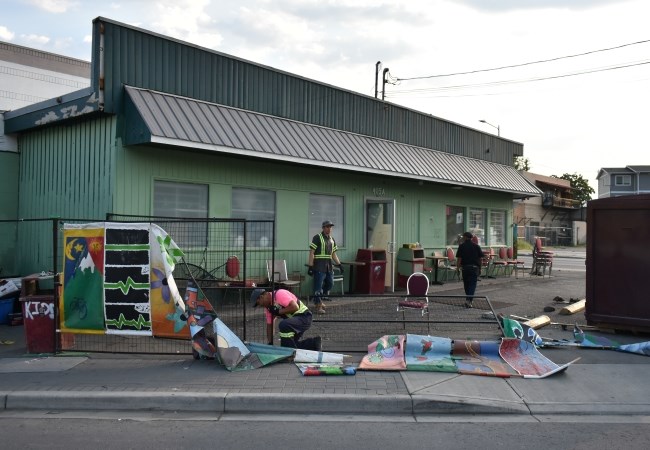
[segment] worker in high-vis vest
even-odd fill
[[[274,322],[276,318],[281,318],[278,326],[281,346],[300,349],[321,351],[321,340],[320,336],[301,340],[304,333],[312,326],[312,312],[291,292],[284,289],[279,289],[273,292],[269,292],[262,289],[254,289],[251,295],[251,302],[253,307],[261,306],[265,308],[267,343],[273,346],[274,330]]]
[[[313,277],[313,292],[312,299],[319,314],[325,314],[325,309],[323,303],[323,298],[327,298],[333,286],[333,263],[337,265],[342,274],[343,269],[336,253],[337,249],[336,243],[334,239],[331,235],[331,231],[334,225],[331,221],[327,220],[322,223],[322,232],[314,236],[310,245],[310,250],[308,264],[308,274]]]

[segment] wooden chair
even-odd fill
[[[267,279],[281,288],[284,288],[290,290],[300,297],[301,289],[301,280],[291,280],[288,276],[286,260],[266,260],[267,275]],[[296,288],[298,292],[295,292]]]
[[[408,277],[406,285],[407,291],[407,297],[398,301],[397,312],[402,312],[404,329],[406,328],[405,317],[405,310],[415,310],[420,312],[422,318],[425,314],[429,315],[429,303],[428,299],[429,279],[423,272],[415,272]],[[429,324],[427,320],[427,329],[429,332]],[[418,296],[418,298],[414,298],[411,296]]]

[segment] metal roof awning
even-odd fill
[[[126,86],[126,129],[124,139],[126,146],[148,143],[190,148],[314,166],[419,180],[451,185],[511,193],[518,197],[540,196],[542,192],[531,183],[514,167],[333,129],[154,91]]]

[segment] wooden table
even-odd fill
[[[434,279],[432,282],[432,284],[440,285],[444,284],[443,282],[438,280],[439,264],[440,261],[448,260],[448,257],[444,256],[437,256],[433,255],[435,256],[426,256],[425,258],[433,261]]]

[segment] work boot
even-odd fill
[[[319,314],[325,314],[326,312],[323,303],[320,303],[314,306],[316,306],[316,312]]]

